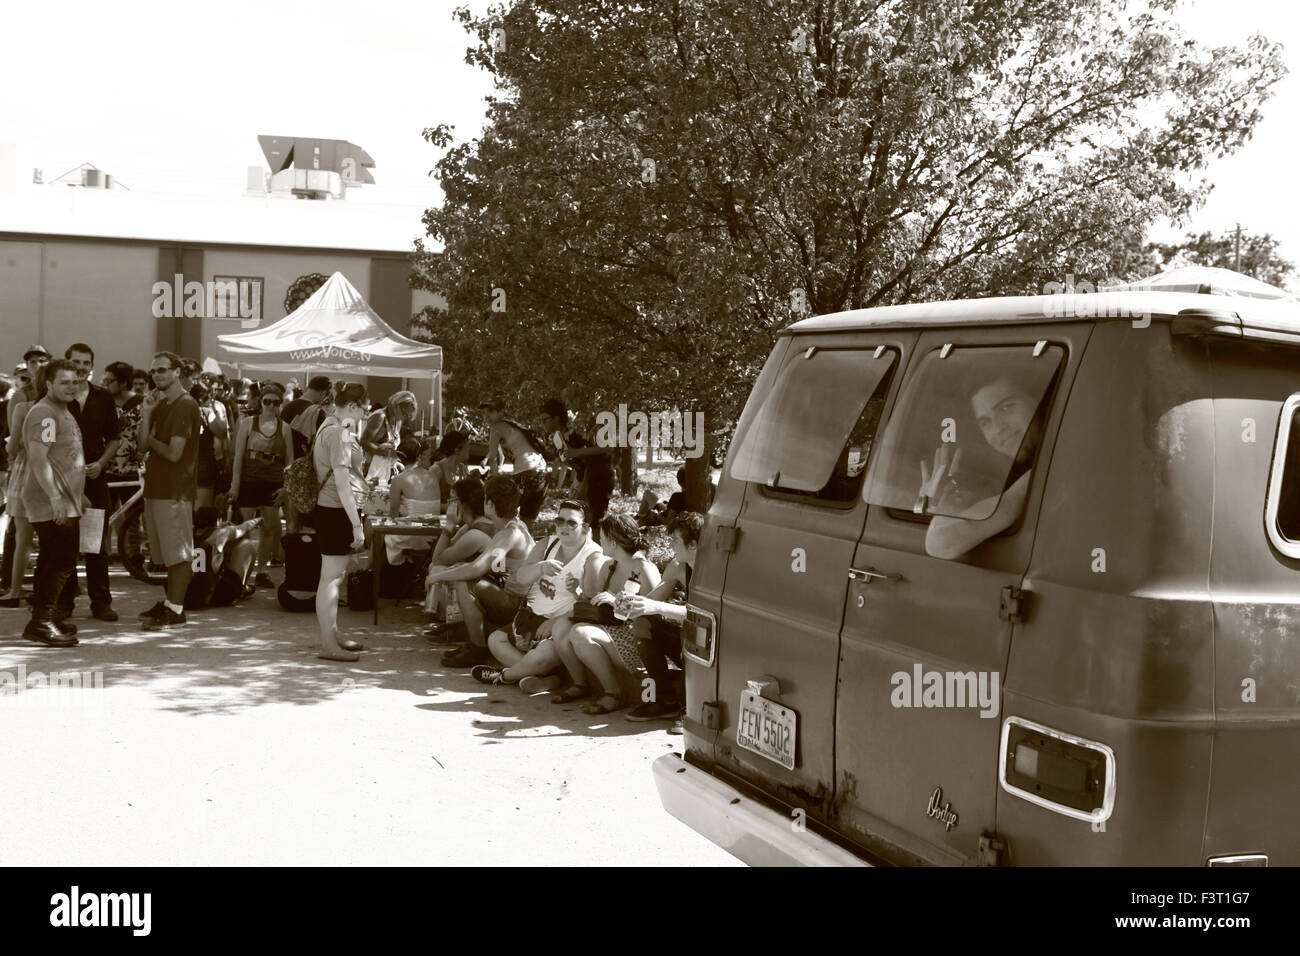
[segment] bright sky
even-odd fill
[[[0,18],[6,40],[0,62],[0,142],[13,142],[50,179],[82,162],[91,162],[135,190],[239,194],[244,186],[246,166],[266,164],[256,139],[258,133],[345,139],[364,147],[375,160],[375,186],[362,187],[349,198],[428,206],[439,197],[428,173],[436,156],[419,131],[438,122],[453,123],[458,137],[469,138],[480,130],[490,79],[463,61],[469,38],[451,16],[456,0],[287,0],[233,0],[201,5],[168,0],[130,0],[112,5],[90,0],[62,0],[56,4],[10,3]],[[1285,44],[1291,73],[1268,103],[1255,138],[1234,156],[1217,162],[1208,170],[1216,192],[1186,228],[1219,230],[1238,223],[1251,232],[1270,232],[1283,240],[1282,253],[1300,265],[1300,219],[1286,198],[1294,187],[1300,140],[1294,118],[1300,115],[1300,23],[1293,0],[1185,0],[1182,21],[1193,36],[1214,44],[1239,41],[1257,31]]]

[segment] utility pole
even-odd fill
[[[1240,272],[1241,270],[1240,248],[1241,230],[1239,222],[1235,229],[1235,271]]]

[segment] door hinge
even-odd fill
[[[1007,852],[1007,842],[995,834],[986,833],[980,835],[978,847],[978,866],[987,867],[995,867],[1000,866],[1004,863]]]
[[[723,526],[721,525],[716,527],[716,534],[715,541],[717,549],[726,552],[731,552],[736,549],[739,533],[739,529],[734,526]]]
[[[1022,589],[1006,586],[1001,589],[1000,600],[1000,619],[1018,623],[1024,621],[1024,607],[1026,594]]]

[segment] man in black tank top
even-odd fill
[[[686,619],[685,601],[701,532],[704,525],[704,516],[696,512],[681,512],[669,526],[674,556],[658,586],[646,596],[635,595],[630,598],[629,615],[637,638],[638,652],[651,683],[643,689],[643,702],[627,714],[627,720],[637,722],[659,719],[679,719],[682,713],[682,698],[672,679],[668,665],[669,660],[682,668],[681,629]],[[674,597],[678,587],[682,592],[680,602]]]

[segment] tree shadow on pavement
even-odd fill
[[[480,715],[472,724],[486,743],[549,736],[621,737],[646,733],[664,733],[670,722],[631,723],[625,719],[626,709],[596,717],[583,714],[580,702],[555,706],[546,693],[531,697],[512,686],[489,687],[476,682],[467,671],[441,667],[441,649],[429,646],[421,636],[423,612],[414,608],[393,609],[391,599],[382,601],[380,627],[371,626],[371,614],[340,609],[340,633],[367,646],[358,663],[327,662],[314,657],[318,638],[314,614],[283,612],[271,590],[261,590],[237,607],[186,613],[190,623],[173,631],[144,631],[137,616],[161,596],[158,590],[117,574],[113,579],[114,605],[122,619],[108,624],[89,617],[82,597],[72,619],[81,642],[73,648],[47,648],[21,638],[28,610],[0,610],[0,672],[78,672],[90,686],[91,674],[100,673],[105,691],[133,689],[148,693],[159,710],[194,716],[231,715],[270,704],[315,705],[360,687],[405,692],[422,711]]]

